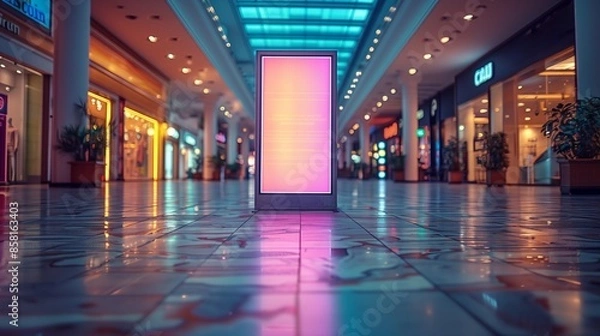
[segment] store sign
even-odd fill
[[[259,77],[257,92],[257,112],[258,170],[256,208],[261,209],[299,209],[332,210],[337,207],[337,199],[335,188],[335,114],[336,53],[323,51],[259,51],[257,55],[257,73]]]
[[[189,134],[185,134],[184,138],[184,142],[189,145],[193,147],[197,145],[196,139],[195,137]]]
[[[474,75],[474,82],[475,86],[479,86],[493,78],[493,64],[494,63],[490,62],[485,65],[476,71]]]
[[[46,29],[50,30],[51,10],[51,0],[2,0],[2,2],[8,5],[13,8],[21,14],[37,23]]]
[[[11,33],[16,35],[20,35],[20,31],[21,29],[19,25],[15,23],[4,18],[3,14],[1,12],[0,14],[0,27],[5,30],[9,31]]]
[[[397,122],[394,122],[393,124],[389,126],[384,128],[384,139],[389,139],[398,135],[398,132],[399,126]]]
[[[215,137],[216,141],[220,143],[226,143],[226,137],[223,133],[219,132]]]

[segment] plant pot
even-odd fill
[[[213,170],[211,176],[211,181],[220,181],[221,177],[220,176],[220,169],[216,170]]]
[[[398,171],[393,171],[392,176],[393,181],[396,182],[401,182],[405,180],[404,171],[400,170]]]
[[[193,179],[196,180],[202,180],[203,178],[203,177],[202,173],[193,173],[192,176]]]
[[[460,171],[448,171],[447,174],[448,183],[454,184],[458,183],[462,183],[462,179],[463,173]]]
[[[584,159],[568,160],[560,159],[558,160],[560,167],[560,188],[562,194],[571,194],[600,193],[600,175],[596,173],[600,171],[600,159]]]
[[[488,187],[492,186],[493,185],[500,186],[504,186],[506,183],[506,171],[504,170],[487,170],[486,173],[486,182]]]
[[[101,163],[93,162],[86,162],[74,161],[69,163],[71,166],[71,170],[70,175],[71,183],[75,185],[80,185],[100,187],[101,183],[102,183],[105,164]]]

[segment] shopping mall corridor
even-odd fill
[[[330,336],[363,335],[594,335],[600,330],[600,237],[597,230],[600,213],[599,196],[561,196],[555,187],[521,187],[487,188],[481,185],[403,184],[374,180],[368,181],[342,180],[338,183],[340,212],[253,212],[253,181],[195,182],[191,181],[107,183],[102,189],[61,189],[38,186],[13,186],[2,204],[5,217],[10,202],[18,202],[18,284],[19,328],[9,325],[8,306],[13,300],[8,287],[12,283],[7,218],[2,219],[1,279],[2,335],[166,335]]]

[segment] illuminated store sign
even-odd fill
[[[20,35],[20,26],[15,23],[4,18],[2,13],[0,13],[0,26],[1,28],[10,32],[16,35]]]
[[[335,118],[334,103],[336,68],[335,52],[284,52],[265,51],[257,53],[257,61],[259,78],[257,94],[258,114],[257,126],[258,156],[257,198],[257,208],[261,208],[261,203],[267,207],[284,208],[294,208],[329,209],[336,206],[334,159],[335,149]],[[270,195],[264,194],[285,194],[285,196]],[[282,203],[274,206],[273,202]],[[267,200],[269,196],[275,197]]]
[[[21,14],[37,23],[43,27],[49,30],[51,22],[51,0],[2,0],[2,2],[8,5],[13,8]]]
[[[399,126],[397,122],[394,122],[392,125],[384,128],[384,139],[389,139],[398,135],[398,132]]]
[[[475,86],[479,86],[484,83],[490,80],[493,76],[493,64],[494,63],[490,62],[485,65],[476,71],[474,75],[474,82]]]

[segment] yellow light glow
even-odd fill
[[[154,180],[158,180],[159,160],[158,161],[159,151],[159,136],[153,136],[153,157],[152,161],[153,166],[152,179]],[[129,113],[129,115],[146,121],[153,125],[153,127],[156,131],[159,127],[159,122],[155,119],[149,117],[136,111],[129,108],[125,108],[126,113]]]
[[[105,165],[104,176],[104,181],[110,181],[110,157],[111,154],[110,149],[111,145],[111,141],[110,137],[112,132],[110,123],[112,116],[112,105],[110,100],[104,97],[98,95],[88,91],[88,95],[93,98],[100,101],[105,104],[106,108],[106,136],[107,144],[105,149],[104,160]]]

